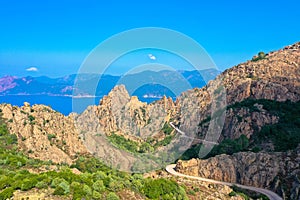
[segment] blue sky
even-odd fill
[[[161,27],[178,31],[192,38],[202,45],[214,60],[218,68],[222,70],[249,59],[258,52],[275,50],[300,40],[300,14],[299,9],[300,5],[299,0],[279,1],[219,1],[181,0],[163,1],[159,0],[143,1],[102,1],[98,0],[82,1],[53,0],[37,1],[29,0],[25,1],[11,0],[1,0],[0,5],[0,76],[7,75],[30,76],[46,75],[54,77],[77,72],[81,64],[89,53],[93,49],[100,43],[113,35],[130,29],[144,27]],[[169,59],[169,66],[179,62]],[[155,57],[166,56],[166,54],[159,55],[157,51]],[[130,65],[129,61],[122,64]],[[32,71],[25,71],[30,67]],[[117,69],[111,73],[118,73]],[[149,56],[149,51],[144,53]],[[154,61],[149,57],[149,62]]]

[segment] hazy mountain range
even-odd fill
[[[103,75],[95,74],[79,74],[81,75],[74,74],[57,78],[51,78],[46,76],[34,77],[29,76],[25,77],[5,76],[0,79],[0,96],[15,95],[36,95],[59,96],[102,96],[107,94],[117,84],[124,84],[132,95],[136,95],[139,97],[156,97],[160,98],[164,95],[173,97],[176,96],[175,92],[170,90],[166,85],[177,85],[176,91],[181,92],[196,87],[203,87],[207,81],[214,79],[220,72],[215,69],[207,69],[200,71],[160,71],[156,72],[152,71],[145,71],[124,76]],[[135,85],[140,84],[131,91],[130,90],[130,85]],[[97,87],[96,91],[90,89],[96,86]],[[177,84],[181,82],[185,84]]]

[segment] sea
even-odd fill
[[[90,105],[98,105],[102,97],[87,97],[73,98],[69,96],[58,96],[38,95],[8,95],[4,96],[0,96],[0,104],[2,103],[6,103],[11,104],[17,106],[23,106],[25,101],[32,105],[37,104],[41,104],[49,106],[54,110],[59,112],[65,115],[69,115],[72,112],[81,113]],[[150,103],[154,101],[159,100],[159,98],[149,98],[139,97],[139,100],[143,102]]]

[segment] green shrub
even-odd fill
[[[208,154],[207,158],[210,157],[212,157],[216,155],[225,154],[231,155],[234,153],[235,153],[247,150],[247,149],[249,145],[249,140],[245,135],[241,135],[239,138],[234,140],[228,139],[223,140],[219,145],[213,147],[212,151]]]
[[[153,152],[154,150],[154,149],[149,143],[145,142],[143,143],[142,143],[139,149],[139,152],[142,153]]]
[[[170,135],[167,135],[164,139],[158,142],[154,145],[154,149],[155,148],[159,146],[166,146],[171,143],[172,140],[174,136]]]
[[[33,122],[35,119],[36,118],[31,115],[29,115],[28,118],[30,122]]]
[[[264,52],[259,52],[256,57],[255,55],[252,59],[252,61],[256,62],[257,61],[264,59],[265,59],[266,55]]]
[[[64,195],[65,193],[64,189],[61,187],[56,187],[53,193],[53,195]]]
[[[14,189],[13,188],[8,188],[4,189],[1,193],[0,191],[0,199],[2,200],[9,199],[14,196],[13,195]]]
[[[102,171],[98,171],[94,173],[93,176],[93,180],[95,181],[104,179],[108,176]]]
[[[138,152],[139,148],[138,143],[134,141],[127,139],[122,136],[120,136],[116,134],[112,133],[108,138],[111,143],[115,145],[119,148],[125,150],[135,153]]]
[[[72,182],[71,186],[71,190],[73,194],[73,199],[79,199],[86,198],[86,194],[84,190],[83,189],[82,184],[78,182]]]
[[[47,134],[48,140],[52,140],[52,139],[56,138],[56,135],[52,134],[48,134],[48,136]]]
[[[261,148],[257,146],[254,147],[254,149],[253,147],[251,151],[255,153],[257,153],[261,151]]]
[[[17,142],[18,140],[16,135],[14,134],[10,134],[5,137],[6,141],[5,141],[7,145],[17,144]]]
[[[110,190],[114,191],[118,191],[124,188],[124,184],[119,180],[113,180],[115,179],[111,180],[108,187],[110,188]]]
[[[230,198],[231,197],[236,196],[236,192],[232,191],[229,193]]]
[[[169,124],[170,123],[166,122],[165,123],[162,129],[162,130],[166,135],[170,135],[172,133],[173,129]]]
[[[87,196],[91,196],[92,194],[92,190],[88,185],[84,184],[83,186],[83,190],[86,195]]]
[[[44,189],[48,187],[48,184],[44,181],[40,181],[34,186],[39,189]]]
[[[104,184],[102,180],[98,180],[95,182],[94,183],[92,187],[94,188],[92,189],[100,193],[104,192],[105,190],[106,189]]]
[[[21,188],[19,188],[23,191],[27,191],[33,188],[34,188],[37,183],[37,180],[34,178],[28,179],[30,178],[27,178],[23,180],[22,183]]]
[[[170,180],[164,179],[158,179],[152,180],[154,179],[148,179],[144,185],[143,191],[146,196],[147,197],[151,199],[160,199],[158,198],[165,195],[169,195],[177,199],[182,199],[186,198],[186,194],[183,188],[182,188],[175,182]]]
[[[102,197],[102,195],[98,192],[97,191],[93,191],[93,193],[92,198],[95,199],[101,199]]]
[[[10,178],[4,175],[4,177],[3,175],[0,179],[0,190],[1,190],[7,187],[11,186],[12,182]]]
[[[72,182],[70,187],[71,187],[72,190],[76,189],[80,187],[81,187],[80,183],[75,181],[73,182]]]
[[[4,136],[9,134],[8,129],[7,131],[7,126],[5,124],[1,124],[0,127],[0,136]]]
[[[249,200],[249,196],[243,193],[238,192],[237,194],[243,197],[244,199],[245,200]]]
[[[202,145],[203,144],[196,144],[198,145],[194,145],[190,148],[185,151],[180,157],[181,160],[189,160],[193,158],[198,158],[199,156],[199,152]]]
[[[107,195],[106,200],[120,200],[120,198],[113,192],[111,192]]]
[[[188,190],[187,194],[195,196],[196,195],[194,190]]]
[[[68,182],[64,181],[65,182],[61,182],[58,187],[62,188],[64,192],[64,194],[69,194],[70,192],[70,186]]]
[[[58,177],[57,177],[53,179],[50,186],[53,188],[56,188],[61,182],[65,182],[65,179]]]

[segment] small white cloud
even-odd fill
[[[152,54],[148,54],[148,57],[152,60],[156,60],[156,57]]]
[[[34,67],[30,67],[26,69],[26,71],[33,72],[37,72],[38,70],[38,68]]]

